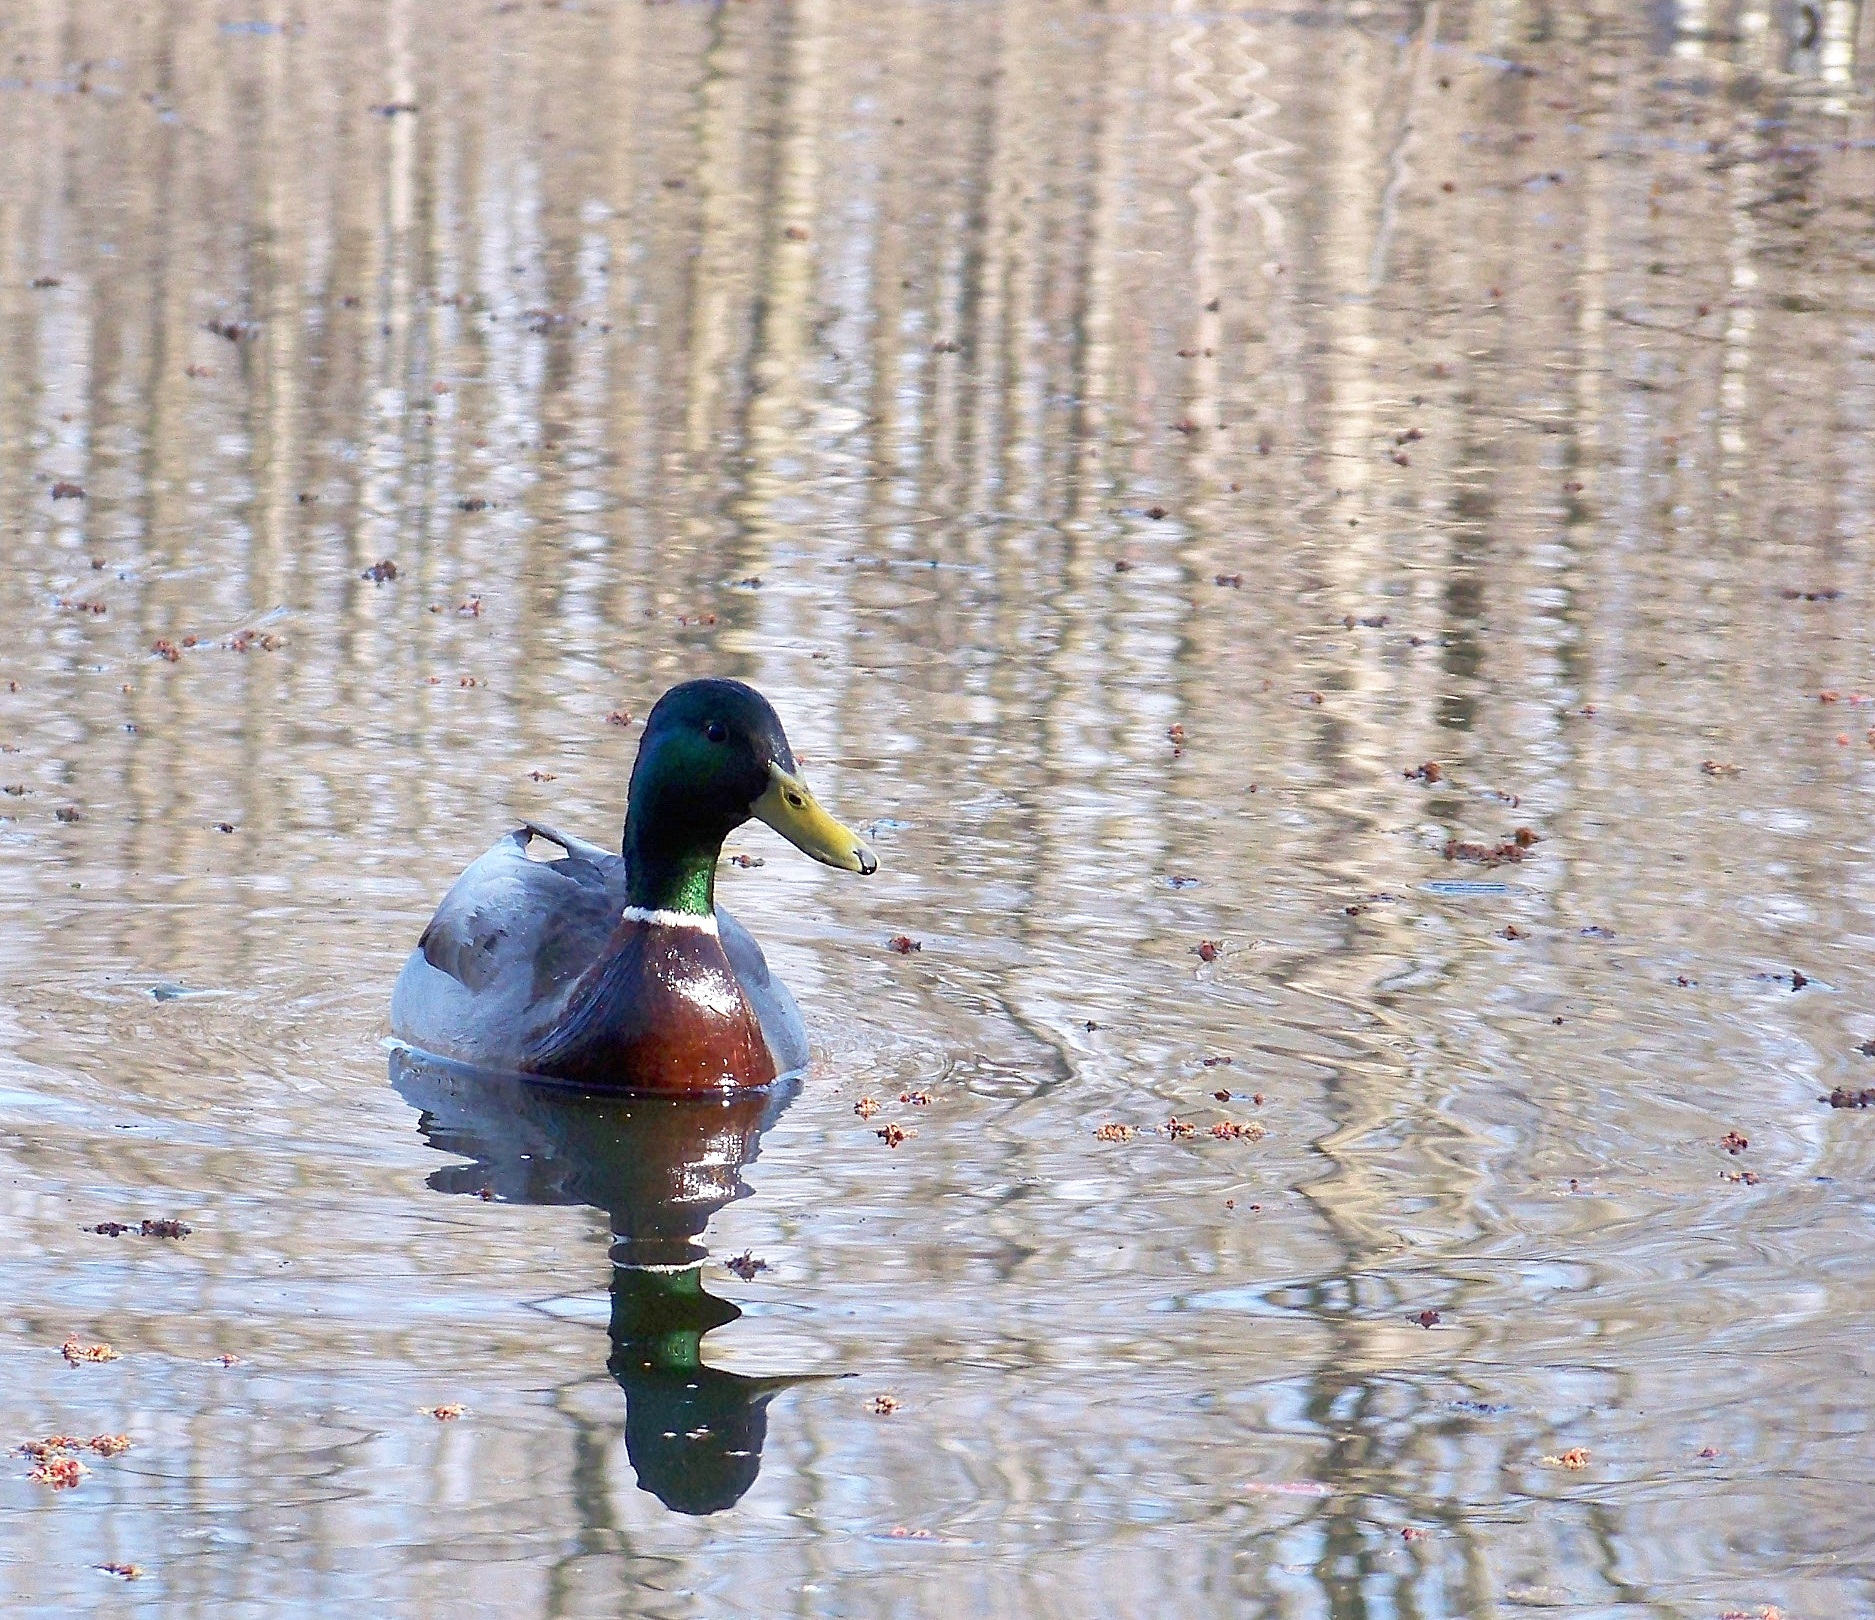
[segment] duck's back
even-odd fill
[[[523,1070],[529,1053],[546,1042],[567,1012],[570,994],[606,949],[627,899],[627,867],[619,854],[529,823],[502,838],[463,872],[444,898],[398,977],[391,1004],[393,1034],[420,1049],[491,1069]],[[789,991],[770,973],[760,947],[747,931],[719,906],[716,913],[724,953],[758,1021],[778,1074],[803,1068],[808,1055],[805,1027]],[[537,836],[565,852],[554,860],[535,860],[526,851]]]

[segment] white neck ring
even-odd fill
[[[653,909],[628,905],[621,911],[621,921],[629,921],[654,926],[696,929],[712,937],[719,937],[719,927],[714,914],[700,915],[661,909]]]

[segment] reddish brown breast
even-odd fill
[[[767,1084],[777,1074],[761,1029],[711,925],[674,924],[627,915],[619,924],[601,960],[575,986],[560,1021],[536,1040],[522,1067],[528,1071],[597,1087],[675,1094],[714,1093]]]

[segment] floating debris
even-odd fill
[[[909,1131],[895,1124],[889,1124],[874,1133],[890,1148],[895,1148],[914,1135],[916,1131]]]
[[[726,1261],[725,1266],[746,1282],[752,1280],[756,1274],[769,1269],[768,1263],[764,1260],[754,1256],[751,1251],[745,1250],[742,1254]]]
[[[430,1408],[429,1413],[434,1419],[445,1422],[457,1420],[463,1416],[465,1409],[461,1403],[449,1403]]]
[[[85,1345],[72,1335],[61,1345],[61,1353],[68,1364],[75,1366],[87,1363],[102,1363],[119,1359],[119,1355],[110,1345],[102,1343]]]
[[[56,1490],[74,1489],[90,1470],[76,1458],[65,1456],[51,1458],[34,1466],[26,1477],[32,1482],[47,1485]]]
[[[874,1397],[871,1404],[871,1409],[875,1415],[888,1416],[897,1412],[901,1406],[901,1402],[895,1397],[889,1394],[882,1394]]]
[[[1587,1448],[1575,1447],[1556,1455],[1544,1455],[1540,1460],[1544,1465],[1561,1467],[1571,1471],[1579,1471],[1587,1468],[1592,1454]]]
[[[1133,1126],[1116,1122],[1101,1124],[1093,1133],[1097,1140],[1105,1142],[1121,1142],[1130,1141],[1136,1133]]]
[[[264,651],[275,651],[284,645],[283,639],[273,634],[250,629],[244,629],[236,633],[220,644],[224,649],[244,654],[257,646]]]
[[[1255,1123],[1222,1122],[1211,1125],[1210,1131],[1211,1137],[1222,1140],[1245,1140],[1253,1142],[1262,1140],[1267,1133],[1263,1127]]]
[[[393,581],[398,578],[398,567],[394,560],[385,558],[362,571],[360,578],[378,584]]]
[[[1509,839],[1494,845],[1451,839],[1444,845],[1442,855],[1447,860],[1492,866],[1523,861],[1531,848],[1541,840],[1532,828],[1518,826]]]
[[[863,1119],[868,1119],[876,1113],[880,1106],[876,1099],[868,1095],[863,1095],[854,1105],[854,1112]]]
[[[900,934],[892,937],[888,942],[888,948],[898,954],[908,955],[913,952],[922,950],[921,942],[905,934]]]

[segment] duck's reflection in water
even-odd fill
[[[748,1491],[759,1471],[770,1399],[802,1377],[750,1377],[709,1368],[700,1357],[703,1335],[741,1316],[736,1305],[707,1293],[701,1281],[702,1235],[714,1212],[747,1192],[741,1169],[756,1158],[761,1135],[793,1099],[792,1083],[725,1097],[598,1096],[470,1069],[400,1049],[391,1057],[391,1083],[420,1112],[419,1129],[432,1147],[473,1161],[440,1168],[426,1178],[433,1190],[520,1203],[588,1205],[608,1212],[614,1237],[608,1370],[626,1396],[626,1448],[640,1485],[677,1512],[706,1515],[732,1506]]]

